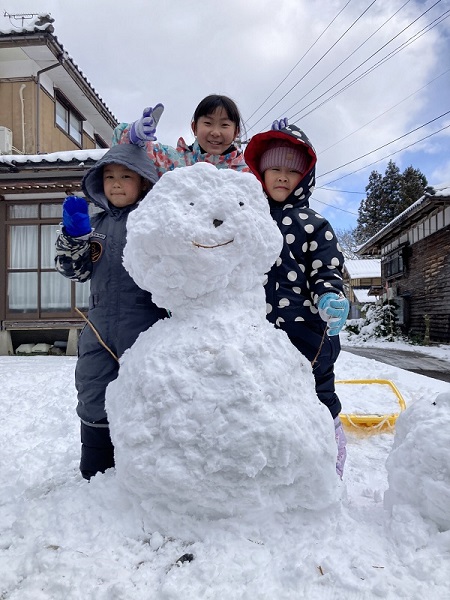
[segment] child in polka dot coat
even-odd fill
[[[339,332],[344,324],[348,314],[349,303],[344,295],[342,274],[344,258],[330,223],[309,206],[309,199],[314,188],[316,156],[315,150],[304,132],[282,120],[275,123],[272,130],[254,136],[249,143],[244,155],[247,165],[261,182],[269,202],[271,214],[283,234],[284,242],[280,256],[270,271],[265,285],[268,320],[285,331],[293,344],[312,364],[318,398],[328,407],[335,423],[336,439],[338,447],[337,472],[342,477],[346,455],[346,440],[339,417],[341,403],[335,391],[334,364],[340,352]]]

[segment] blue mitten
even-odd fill
[[[349,312],[349,302],[344,296],[331,292],[323,294],[319,299],[318,308],[320,317],[327,323],[328,331],[328,336],[333,336],[338,335],[345,323]]]
[[[63,204],[63,225],[67,234],[73,237],[81,237],[91,232],[91,226],[88,211],[88,202],[83,198],[75,196],[68,196]]]
[[[337,473],[342,480],[347,453],[346,448],[347,441],[340,418],[338,416],[334,419],[335,431],[335,438],[337,446],[337,454],[336,469]]]
[[[143,112],[143,116],[132,124],[129,134],[130,142],[135,145],[144,146],[146,142],[156,141],[156,128],[160,118],[164,110],[164,106],[159,103],[154,108],[150,107],[145,108]]]
[[[278,120],[275,120],[272,124],[271,129],[274,130],[279,130],[287,128],[289,123],[288,122],[288,118],[282,118]]]

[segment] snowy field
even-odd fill
[[[254,521],[241,524],[238,518],[185,522],[177,515],[163,531],[149,514],[145,520],[135,514],[125,492],[118,488],[113,470],[86,483],[79,474],[79,424],[75,414],[76,396],[73,384],[75,357],[0,357],[0,398],[2,406],[0,464],[0,599],[5,600],[54,600],[245,599],[290,600],[373,599],[449,600],[450,528],[438,528],[415,510],[399,511],[392,517],[383,506],[383,497],[388,485],[386,461],[394,441],[394,432],[371,434],[348,429],[348,457],[344,475],[345,491],[341,504],[324,512],[301,510],[283,514],[254,514]],[[336,370],[338,379],[389,379],[396,384],[409,408],[416,403],[432,402],[439,393],[450,391],[448,384],[357,356],[342,351]],[[420,453],[433,454],[433,421],[428,436],[414,442]],[[450,357],[449,346],[425,350],[441,359]],[[436,476],[448,489],[450,478],[448,466]],[[420,492],[415,489],[408,490],[413,506]],[[177,562],[186,553],[194,556],[193,561]],[[438,492],[430,484],[429,499]],[[436,434],[441,422],[434,422]]]

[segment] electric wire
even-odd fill
[[[299,84],[331,51],[345,36],[370,8],[374,5],[377,0],[373,0],[372,2],[363,12],[346,30],[326,51],[310,68],[297,82],[294,86],[283,95],[275,104],[254,123],[252,125],[248,125],[247,129],[250,131],[252,129],[266,116]]]
[[[247,124],[253,117],[264,105],[273,95],[287,79],[296,68],[303,60],[319,41],[331,26],[337,19],[345,9],[349,5],[352,0],[348,0],[344,6],[332,20],[325,28],[292,68],[282,80],[258,107],[254,111],[247,119],[245,123],[246,128],[248,128]],[[408,2],[411,0],[407,0]]]
[[[327,186],[338,181],[356,173],[366,169],[371,166],[389,158],[392,156],[412,147],[425,140],[430,138],[447,129],[450,128],[450,123],[449,125],[444,126],[438,130],[412,143],[389,154],[373,162],[340,177],[330,181],[323,185]],[[324,176],[327,173],[317,176],[317,179]],[[317,189],[321,189],[321,186],[317,186]]]
[[[290,110],[314,91],[318,87],[323,83],[357,52],[359,50],[390,21],[410,2],[410,0],[406,0],[406,2],[393,14],[387,19],[368,37],[343,60],[314,86],[308,90],[306,94],[297,100],[295,104],[288,108],[286,112]],[[383,46],[357,67],[356,70],[371,58],[385,46]],[[338,85],[344,79],[342,79],[334,85]],[[326,93],[331,90],[334,86],[328,89]],[[386,45],[396,38],[392,38]],[[354,71],[352,71],[346,76],[348,76]],[[404,30],[397,35],[398,37]]]
[[[326,148],[317,152],[322,156],[326,152],[355,134],[374,122],[378,119],[399,106],[404,102],[412,97],[443,76],[450,72],[450,68],[445,71],[431,80],[423,86],[410,94],[394,105],[390,107],[366,123]]]
[[[353,85],[392,58],[401,51],[438,25],[450,16],[450,9],[443,13],[436,19],[430,23],[399,46],[355,78],[321,103],[314,107],[308,112],[298,117],[294,123],[310,114]],[[324,96],[356,71],[390,42],[385,45],[342,78],[339,81],[297,112],[288,117],[290,121],[299,115],[315,102]],[[300,100],[288,109],[289,112]],[[397,37],[399,34],[392,39],[391,41]],[[405,28],[401,33],[408,28]]]

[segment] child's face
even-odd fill
[[[215,155],[219,155],[226,151],[233,142],[238,132],[234,122],[228,116],[223,107],[219,107],[211,114],[200,117],[196,123],[192,123],[192,130],[197,139],[198,143],[205,152]]]
[[[275,167],[265,170],[263,178],[265,184],[266,190],[272,199],[278,202],[284,202],[286,199],[298,185],[302,178],[302,174],[297,171],[284,167]]]
[[[109,202],[116,207],[121,208],[134,204],[140,198],[142,193],[147,187],[144,179],[137,173],[120,164],[107,164],[103,170],[103,182],[105,195]]]

